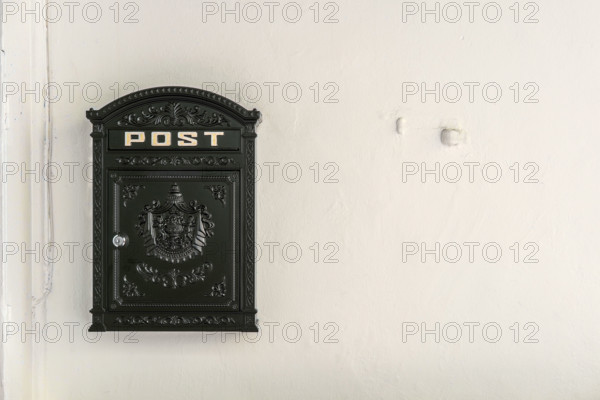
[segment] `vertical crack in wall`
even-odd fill
[[[41,195],[42,213],[38,214],[32,209],[31,214],[32,232],[35,232],[35,224],[41,223],[41,231],[36,232],[37,239],[41,240],[40,251],[40,260],[42,268],[42,280],[41,291],[39,286],[32,284],[31,322],[36,326],[40,325],[43,332],[47,318],[47,300],[52,291],[54,267],[54,257],[46,256],[42,250],[47,243],[49,249],[54,243],[54,215],[52,189],[52,179],[41,179],[42,185],[41,191],[31,190],[34,195]],[[46,344],[43,337],[39,344],[34,342],[32,349],[31,393],[33,399],[45,398]],[[41,152],[33,142],[31,148],[36,150],[32,157],[33,161],[37,161],[36,156],[41,158],[42,166],[49,166],[53,159],[53,133],[51,117],[52,102],[44,97],[43,102],[43,136]],[[41,68],[40,79],[45,81],[40,88],[50,83],[50,66],[49,21],[45,19],[39,42],[43,44],[43,50],[42,61],[46,64]],[[32,272],[32,283],[40,278],[34,262],[34,268]],[[43,8],[48,4],[48,0],[42,5]],[[40,216],[43,221],[36,221]],[[33,54],[34,60],[37,55]],[[39,291],[37,295],[35,289]]]
[[[43,242],[41,248],[45,245],[54,243],[54,217],[51,179],[45,179],[42,194],[43,198],[42,201],[45,217],[43,220]],[[43,307],[42,312],[45,312],[45,303],[52,290],[54,266],[53,257],[43,257],[43,254],[41,258],[44,277],[42,294],[38,297],[32,296],[32,317],[35,322],[36,318],[36,313],[39,308]],[[51,117],[51,102],[44,98],[44,110],[45,114],[44,118],[43,165],[48,166],[52,162],[53,150],[53,133]],[[49,30],[49,23],[46,19],[45,24],[45,85],[50,82]]]

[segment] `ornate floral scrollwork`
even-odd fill
[[[212,216],[207,210],[205,205],[200,204],[195,200],[186,203],[177,183],[174,183],[164,204],[157,200],[148,205],[144,206],[144,210],[138,215],[139,222],[136,226],[139,235],[143,238],[147,254],[166,261],[177,263],[190,259],[201,254],[208,238],[214,235],[213,229],[215,225],[211,220]]]
[[[226,295],[227,290],[226,285],[226,279],[224,276],[222,281],[218,283],[216,283],[212,286],[212,290],[208,295],[208,296],[215,297],[225,297]]]
[[[187,286],[195,283],[204,281],[206,278],[206,274],[213,269],[213,265],[207,261],[200,266],[194,268],[188,273],[182,273],[180,269],[174,268],[162,273],[156,268],[144,263],[137,264],[136,269],[141,276],[147,281],[156,284],[161,285],[162,287],[174,289]]]
[[[128,297],[140,297],[145,296],[145,293],[141,292],[138,287],[137,284],[128,280],[126,275],[123,276],[122,288],[122,292],[123,296]]]
[[[204,187],[211,191],[212,194],[214,199],[221,202],[224,206],[226,203],[226,189],[225,185],[212,185]]]
[[[125,208],[127,205],[127,201],[135,199],[137,197],[139,189],[144,188],[146,187],[143,185],[138,185],[131,184],[123,186],[122,191],[121,198],[122,196],[122,203]]]
[[[133,126],[138,127],[151,125],[167,127],[175,127],[187,125],[206,127],[221,126],[230,126],[229,122],[223,114],[215,112],[210,112],[197,106],[186,107],[178,102],[169,102],[163,106],[158,107],[152,106],[146,110],[138,113],[132,113],[124,115],[118,123],[119,126]]]

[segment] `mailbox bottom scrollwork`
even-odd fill
[[[213,267],[212,263],[206,262],[200,266],[193,268],[190,272],[184,273],[178,268],[173,268],[165,272],[160,272],[158,268],[149,265],[145,263],[136,264],[136,271],[143,277],[145,281],[160,285],[162,287],[174,289],[185,287],[192,284],[205,281],[207,272],[212,271]]]
[[[119,330],[144,330],[148,331],[169,330],[199,330],[197,329],[212,331],[235,331],[258,332],[254,315],[246,313],[238,313],[234,315],[228,315],[217,313],[165,313],[161,315],[137,313],[121,313],[109,318],[110,325]]]

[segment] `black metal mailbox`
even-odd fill
[[[182,87],[159,87],[136,92],[118,99],[98,110],[91,109],[85,114],[93,125],[93,297],[93,320],[89,331],[122,330],[177,330],[256,331],[254,243],[255,177],[255,128],[260,118],[258,110],[250,111],[219,95],[198,89]]]

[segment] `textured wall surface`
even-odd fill
[[[253,398],[262,399],[352,398],[357,399],[594,399],[600,397],[599,237],[597,136],[600,4],[592,1],[482,2],[474,6],[429,2],[305,2],[253,3],[137,0],[131,3],[99,0],[92,7],[82,2],[72,10],[59,1],[60,16],[40,2],[40,22],[19,7],[36,8],[33,2],[5,9],[3,32],[3,161],[18,171],[3,176],[3,241],[18,244],[3,261],[4,382],[7,399]],[[148,333],[87,336],[85,326],[90,320],[92,272],[87,244],[91,241],[91,129],[84,110],[100,107],[135,88],[180,85],[210,89],[263,113],[257,141],[257,240],[261,250],[257,266],[257,304],[261,334]],[[445,128],[461,130],[458,146],[443,145],[439,134]],[[43,166],[50,162],[60,165],[61,176],[50,184]],[[53,241],[63,253],[50,257],[44,247]],[[21,176],[38,162],[39,172]]]

